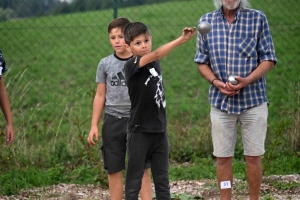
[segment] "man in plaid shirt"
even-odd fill
[[[197,48],[194,61],[198,66],[199,72],[205,79],[211,83],[209,90],[209,99],[211,106],[210,114],[212,126],[212,137],[214,150],[213,154],[217,157],[217,178],[221,199],[231,199],[233,175],[232,170],[232,159],[234,152],[237,136],[237,124],[241,123],[242,138],[246,163],[247,177],[249,185],[250,200],[259,199],[259,195],[262,178],[262,172],[261,155],[265,153],[264,145],[267,129],[268,107],[268,100],[266,94],[266,82],[265,75],[277,62],[273,43],[267,19],[264,13],[257,10],[249,9],[249,3],[245,0],[213,0],[217,10],[206,14],[200,18],[198,23],[205,21],[211,25],[211,31],[206,35],[197,34]],[[235,75],[238,83],[234,85],[228,81],[229,75]]]

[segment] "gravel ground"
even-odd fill
[[[109,200],[109,190],[103,189],[98,185],[93,185],[60,184],[42,188],[35,188],[28,190],[21,190],[19,194],[8,196],[0,196],[0,199],[5,200],[33,200],[37,199],[60,200],[102,200]],[[261,189],[261,199],[278,200],[300,200],[300,174],[296,174],[294,175],[276,175],[263,178],[263,183]],[[217,185],[215,180],[194,180],[190,181],[179,181],[171,182],[171,192],[174,196],[173,200],[188,199],[196,199],[215,200],[219,199]],[[248,199],[247,193],[248,195],[247,182],[239,180],[234,180],[233,191],[234,200],[239,200]],[[281,185],[281,187],[286,189],[278,189],[278,187],[274,187],[274,185]],[[299,185],[291,188],[285,186],[292,185],[290,184]]]

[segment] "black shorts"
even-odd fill
[[[102,145],[101,147],[105,170],[107,170],[108,174],[116,173],[125,169],[126,146],[126,135],[127,123],[129,118],[127,117],[117,117],[105,114],[104,120],[102,128]]]
[[[104,164],[104,168],[108,174],[112,174],[124,170],[126,165],[125,161],[127,148],[126,144],[127,140],[127,135],[126,131],[127,129],[127,123],[129,119],[128,117],[116,117],[111,115],[105,114],[102,129],[102,143],[101,148],[102,152],[102,156]],[[145,168],[146,169],[151,167],[150,162],[147,162]]]

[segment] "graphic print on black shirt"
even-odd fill
[[[139,66],[140,57],[136,57],[128,60],[125,65],[125,76],[129,94],[131,102],[131,106],[130,117],[128,125],[128,129],[133,132],[149,132],[153,133],[164,132],[166,129],[166,100],[164,91],[163,80],[161,72],[160,65],[159,61],[154,61],[142,67]]]
[[[1,50],[0,51],[0,81],[1,79],[2,75],[6,70],[7,72],[7,69],[5,61]]]
[[[151,74],[146,81],[145,83],[146,87],[151,78],[155,79],[158,78],[157,85],[156,83],[157,88],[156,93],[154,97],[156,103],[159,108],[160,108],[161,104],[162,105],[164,109],[166,106],[166,102],[164,94],[164,89],[162,83],[162,76],[157,73],[155,69],[156,68],[153,68],[149,69],[150,74]]]

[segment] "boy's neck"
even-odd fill
[[[124,59],[128,58],[132,56],[132,53],[131,52],[117,53],[118,52],[114,53],[120,58]]]

